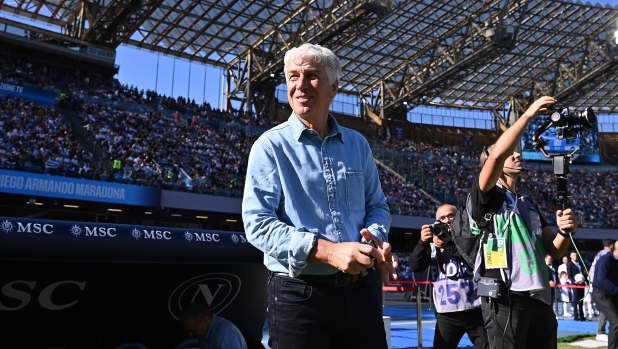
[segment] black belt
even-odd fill
[[[340,272],[334,274],[322,275],[300,275],[295,278],[308,282],[306,283],[323,284],[340,287],[347,286],[351,284],[361,280],[368,272],[364,272],[357,274],[351,274]],[[288,274],[282,273],[274,273],[280,276],[289,277]]]

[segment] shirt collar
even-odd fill
[[[212,314],[211,322],[210,322],[208,330],[204,337],[201,339],[204,341],[206,341],[214,335],[212,335],[213,331],[212,330],[214,322],[218,321],[216,315]]]
[[[288,120],[288,121],[291,126],[295,136],[298,141],[305,130],[309,130],[302,122],[299,117],[292,113]],[[343,134],[339,125],[336,120],[333,116],[329,114],[328,117],[328,121],[331,126],[331,131],[326,138],[338,135],[342,143],[346,143],[344,141]]]

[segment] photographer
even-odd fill
[[[577,229],[577,220],[571,209],[556,211],[558,231],[548,226],[534,201],[517,194],[516,181],[525,171],[521,166],[521,154],[515,151],[528,123],[557,102],[554,98],[546,96],[535,101],[521,117],[503,133],[494,145],[483,149],[480,159],[482,170],[471,188],[468,209],[471,215],[470,230],[477,236],[482,248],[476,257],[475,270],[481,277],[479,281],[479,294],[491,348],[557,348],[557,322],[551,307],[551,298],[547,270],[544,266],[543,259],[546,253],[557,259],[564,254],[569,244],[569,236]],[[491,229],[478,230],[478,226],[486,226],[489,221]]]
[[[428,278],[433,281],[433,296],[436,309],[436,326],[434,334],[433,347],[437,348],[456,349],[465,332],[477,349],[488,349],[488,341],[480,306],[480,299],[477,294],[477,286],[473,279],[473,273],[443,249],[451,240],[450,231],[450,225],[456,214],[457,210],[455,206],[444,204],[439,207],[436,212],[437,223],[422,226],[421,237],[410,258],[410,266],[412,271],[417,272],[424,270],[431,265]]]

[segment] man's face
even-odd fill
[[[314,62],[312,58],[304,58],[300,57],[296,61],[288,63],[286,77],[289,103],[296,115],[311,122],[327,117],[330,104],[337,92],[338,80],[331,84],[329,82],[325,67],[321,64]]]
[[[562,260],[564,264],[568,263],[568,257],[564,256],[563,258],[562,256]]]
[[[546,256],[545,259],[547,265],[550,265],[552,262],[552,257],[550,256]]]
[[[447,205],[448,206],[443,206],[439,208],[436,212],[436,219],[441,222],[447,224],[449,228],[450,231],[451,227],[451,223],[455,217],[457,209],[453,206]]]
[[[208,317],[205,317],[200,320],[198,319],[189,319],[184,322],[183,326],[187,331],[190,337],[192,337],[200,339],[205,337],[209,328],[210,320]]]
[[[579,260],[578,259],[577,253],[573,252],[570,255],[571,260],[575,261]]]
[[[513,152],[513,154],[507,158],[504,164],[503,172],[509,174],[513,176],[518,176],[523,172],[520,170],[515,170],[521,168],[522,168],[521,158],[521,154],[517,152]]]

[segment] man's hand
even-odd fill
[[[563,210],[565,211],[559,210],[556,213],[556,219],[558,228],[563,232],[570,234],[574,233],[577,228],[578,224],[577,219],[574,212],[570,209]]]
[[[546,114],[551,106],[557,103],[557,101],[555,98],[548,96],[543,96],[535,101],[526,111],[521,117],[535,118],[539,114]]]
[[[354,274],[358,274],[375,265],[370,256],[374,257],[377,261],[382,256],[377,252],[378,250],[369,245],[355,242],[344,242],[340,243],[329,243],[330,249],[327,262],[345,273]]]
[[[433,239],[433,235],[431,231],[430,225],[423,225],[421,230],[421,234],[420,238],[422,242],[428,243],[432,241]]]
[[[425,242],[426,243],[433,242],[436,247],[440,248],[444,248],[451,240],[451,236],[449,235],[448,234],[442,237],[438,237],[433,235],[431,230],[430,225],[423,225],[421,229],[421,238],[420,236],[421,241]]]
[[[452,240],[451,236],[447,233],[442,236],[443,237],[433,236],[433,241],[434,245],[438,248],[443,248]]]
[[[378,249],[372,247],[369,245],[362,245],[366,247],[371,247],[371,251],[368,253],[376,258],[376,268],[380,270],[383,278],[384,285],[389,285],[389,275],[395,280],[397,279],[397,275],[395,268],[397,265],[397,259],[391,254],[391,246],[388,242],[384,242],[379,238],[370,233],[368,229],[363,228],[360,232],[364,239],[368,241],[373,240]]]

